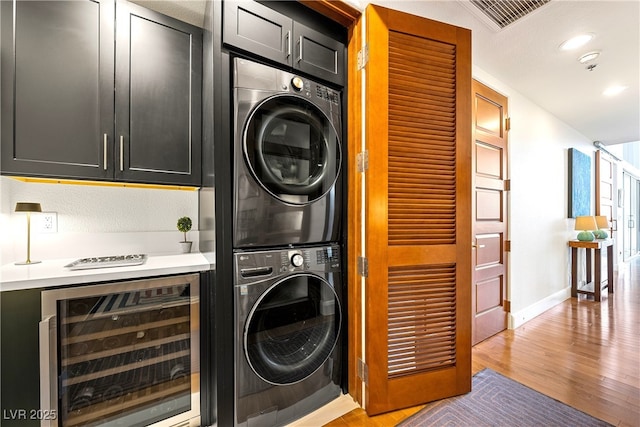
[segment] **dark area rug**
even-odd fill
[[[467,394],[430,403],[424,408],[398,425],[398,427],[433,426],[470,427],[492,426],[535,427],[569,427],[611,426],[611,425],[501,375],[489,369],[485,369],[475,374],[472,380],[472,391]]]

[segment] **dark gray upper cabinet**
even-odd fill
[[[85,0],[81,1],[0,1],[2,26],[2,123],[1,174],[77,179],[92,179],[199,186],[201,182],[201,96],[202,74],[202,29],[120,0]]]
[[[293,59],[293,67],[314,76],[342,85],[344,85],[344,45],[333,39],[300,23],[294,22],[294,34],[295,56]]]
[[[114,0],[103,1],[40,1],[0,2],[2,41],[1,52],[2,127],[1,164],[2,173],[74,178],[104,179],[113,175],[107,160],[110,156],[109,147],[113,133]]]
[[[225,43],[285,65],[292,66],[292,39],[293,23],[292,19],[261,4],[252,2],[242,2],[224,1],[223,6],[223,39]]]
[[[202,47],[202,29],[127,2],[117,1],[115,106],[116,116],[116,179],[129,181],[192,185],[200,185],[201,135]]]
[[[339,85],[344,85],[345,73],[345,48],[343,43],[290,18],[283,14],[257,2],[237,1],[223,1],[223,42],[228,45],[294,68],[311,75]]]

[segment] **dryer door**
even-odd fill
[[[262,101],[250,114],[244,132],[244,152],[246,161],[255,178],[262,187],[273,196],[285,202],[293,204],[306,204],[324,196],[334,185],[340,172],[341,154],[339,137],[331,121],[317,106],[301,96],[289,95],[277,95]]]
[[[315,275],[309,274],[291,275],[275,283],[257,301],[250,312],[245,325],[244,336],[244,350],[246,358],[253,371],[266,382],[277,385],[293,384],[303,380],[319,369],[330,356],[338,340],[341,321],[341,312],[339,300],[332,286],[326,281]]]

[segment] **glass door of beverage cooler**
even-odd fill
[[[45,356],[41,364],[43,407],[57,411],[58,416],[53,425],[76,426],[120,425],[125,426],[171,425],[188,421],[193,425],[199,425],[199,274],[89,286],[43,292],[43,321],[41,325],[41,353]]]

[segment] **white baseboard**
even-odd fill
[[[528,321],[536,317],[544,312],[570,298],[571,298],[571,287],[567,287],[541,300],[534,304],[527,307],[526,308],[515,313],[510,313],[509,318],[509,329],[514,329],[522,325]]]
[[[355,409],[360,407],[351,396],[347,394],[344,394],[315,411],[287,425],[287,427],[298,427],[321,426],[330,422]]]

